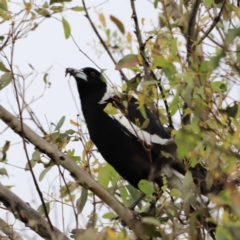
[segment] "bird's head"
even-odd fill
[[[66,71],[66,75],[69,75],[68,74],[72,76],[76,79],[78,90],[81,97],[81,99],[91,98],[92,101],[99,101],[103,98],[104,94],[108,91],[108,87],[105,79],[102,73],[93,68],[87,67],[79,70],[80,69],[67,68]]]
[[[106,87],[106,81],[102,74],[94,68],[87,67],[79,70],[80,69],[67,68],[66,71],[66,75],[69,74],[75,78],[77,82],[78,85],[84,87],[90,87],[94,89],[96,88],[98,89],[104,87]]]

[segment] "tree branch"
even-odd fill
[[[169,125],[169,127],[173,129],[174,128],[169,108],[164,91],[164,90],[159,79],[157,77],[153,71],[152,72],[151,70],[149,74],[149,69],[150,66],[147,60],[147,58],[145,52],[145,45],[142,40],[141,32],[139,26],[137,14],[135,6],[134,0],[130,0],[131,4],[132,12],[132,17],[134,21],[135,25],[135,33],[138,41],[140,53],[143,60],[144,76],[145,81],[151,80],[150,79],[150,75],[155,81],[156,79],[159,83],[157,84],[159,88],[165,107],[167,114]],[[152,106],[150,106],[153,113],[158,117],[159,117],[158,110],[156,112],[156,109],[154,105]]]
[[[217,24],[219,21],[221,16],[226,3],[226,0],[224,0],[223,4],[219,13],[218,16],[215,17],[211,25],[204,34],[197,42],[192,45],[195,46],[196,46],[202,43],[202,42],[209,34]]]
[[[137,14],[135,6],[134,0],[130,0],[131,4],[132,12],[132,17],[134,21],[135,25],[135,30],[134,32],[136,35],[139,46],[140,53],[142,57],[143,60],[144,74],[145,81],[148,81],[149,79],[149,64],[146,57],[145,52],[145,45],[143,43],[141,33],[139,26]]]
[[[190,60],[190,57],[193,53],[195,48],[194,43],[195,38],[196,40],[195,32],[195,28],[197,13],[199,6],[202,1],[203,0],[194,0],[196,1],[192,3],[192,8],[189,17],[188,25],[187,40],[187,60],[189,68],[191,64]],[[182,119],[182,123],[183,125],[187,125],[190,124],[191,118],[191,114],[186,114]],[[184,101],[183,110],[184,111],[189,107],[186,101],[185,103]]]
[[[189,60],[190,55],[193,53],[193,45],[195,38],[196,40],[195,32],[195,28],[197,13],[199,6],[202,1],[203,0],[195,0],[195,2],[193,2],[192,7],[189,18],[188,26],[187,39],[187,59],[188,63],[190,63]]]
[[[103,40],[95,26],[90,17],[88,13],[88,11],[86,7],[85,1],[83,0],[82,0],[83,6],[86,14],[86,18],[87,18],[92,27],[92,28],[99,39],[101,43],[105,49],[112,61],[113,61],[114,65],[118,64],[117,63],[114,58],[112,54],[108,48],[106,44]],[[121,76],[124,81],[128,81],[128,79],[125,75],[121,69],[119,71]]]
[[[34,231],[38,234],[45,239],[58,240],[69,240],[69,238],[56,228],[54,226],[53,231],[51,228],[49,224],[38,212],[31,208],[29,204],[25,203],[25,202],[9,190],[6,188],[0,183],[0,200],[5,206],[8,210],[12,212],[15,217],[24,223]],[[19,124],[20,126],[20,121]]]
[[[86,173],[74,162],[68,157],[61,152],[55,145],[51,145],[38,135],[26,125],[22,122],[22,127],[20,121],[13,115],[0,105],[0,119],[4,122],[16,133],[22,137],[22,130],[24,133],[24,137],[31,143],[36,147],[43,153],[44,153],[56,163],[69,171],[71,175],[78,183],[92,191],[96,195],[104,202],[116,212],[119,216],[133,231],[140,239],[147,240],[150,238],[144,233],[141,222],[133,217],[132,213],[129,209],[125,207],[111,194]]]

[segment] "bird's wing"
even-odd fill
[[[135,137],[149,145],[165,145],[172,144],[173,140],[166,131],[158,118],[153,115],[149,109],[147,109],[144,105],[143,109],[145,117],[143,116],[142,111],[141,112],[139,106],[136,99],[132,98],[127,105],[127,109],[125,109],[120,101],[113,101],[114,107],[118,108],[118,113],[110,116],[115,119],[119,126],[127,135]]]

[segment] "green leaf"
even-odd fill
[[[153,217],[143,217],[141,220],[142,223],[152,224],[156,226],[159,226],[160,224],[160,222],[156,219]]]
[[[127,94],[129,90],[136,90],[139,85],[140,81],[141,81],[140,76],[139,78],[137,74],[136,76],[131,79],[126,83],[127,85],[126,93],[127,91]]]
[[[6,163],[7,159],[7,152],[9,149],[10,145],[10,141],[5,141],[5,143],[3,147],[2,148],[2,158],[0,158],[0,161],[4,162],[5,161]]]
[[[182,187],[182,189],[183,207],[186,214],[188,214],[190,210],[190,206],[195,206],[191,204],[197,203],[196,202],[196,185],[195,185],[193,180],[192,173],[189,171],[187,171],[185,175]]]
[[[174,64],[170,61],[169,61],[162,57],[158,57],[154,58],[154,65],[155,67],[170,68],[174,68]]]
[[[84,7],[76,6],[77,7],[72,7],[71,10],[76,11],[84,11],[85,10]]]
[[[36,160],[32,160],[34,159],[30,160],[31,167],[33,168],[36,164]],[[25,171],[29,171],[30,170],[30,166],[28,162],[27,162],[25,166]]]
[[[53,166],[49,166],[51,167],[48,167],[41,172],[39,176],[39,181],[43,181],[42,180],[46,174],[46,173],[50,171]]]
[[[0,71],[6,72],[10,72],[10,70],[6,68],[3,62],[0,62]]]
[[[123,202],[124,205],[127,205],[127,201],[129,196],[129,194],[126,187],[125,186],[121,186],[119,189],[121,198]]]
[[[109,29],[108,28],[105,32],[108,38],[110,38],[110,36],[111,30]]]
[[[225,93],[224,92],[228,91],[227,90],[227,85],[224,83],[220,81],[214,81],[216,82],[211,82],[211,84],[210,84],[213,91]]]
[[[106,107],[104,108],[104,112],[110,115],[114,115],[119,113],[118,109],[112,106],[112,103],[108,103]]]
[[[7,11],[8,10],[6,5],[4,5],[1,1],[0,3],[0,8],[5,11]]]
[[[71,193],[77,189],[79,185],[77,184],[79,183],[69,181],[67,184],[67,186],[63,185],[65,186],[61,187],[60,192],[60,198],[64,198],[70,195],[68,194]]]
[[[9,84],[12,80],[12,74],[11,72],[7,72],[3,74],[0,79],[0,90],[1,90]]]
[[[119,70],[123,68],[128,68],[137,64],[138,64],[139,60],[138,61],[138,56],[134,54],[129,54],[125,56],[117,63],[117,64],[115,68],[117,70]]]
[[[154,193],[154,189],[152,185],[149,181],[142,179],[144,180],[140,180],[138,184],[139,189],[145,194],[149,195]]]
[[[170,196],[180,198],[182,195],[180,191],[178,189],[174,188],[173,188],[170,193]]]
[[[5,11],[8,11],[8,5],[7,0],[1,0],[0,3],[0,8]]]
[[[140,197],[140,192],[135,188],[131,185],[127,185],[126,187],[130,194],[133,199],[133,202]]]
[[[141,83],[141,86],[145,86],[154,85],[159,83],[159,81],[155,80],[148,80],[150,81],[145,81]]]
[[[35,10],[38,14],[43,16],[47,18],[51,17],[50,12],[49,14],[49,10],[48,12],[45,8],[37,8],[39,9],[35,9]]]
[[[141,103],[140,103],[138,108],[144,119],[149,119],[147,117],[146,110],[143,102],[143,104]]]
[[[213,0],[204,0],[204,5],[205,3],[206,7],[210,8],[214,2]]]
[[[115,187],[119,179],[119,175],[116,171],[111,165],[107,164],[109,167],[110,180],[112,184],[113,187]]]
[[[86,228],[94,228],[97,222],[98,216],[96,213],[92,212],[91,215],[91,216],[87,224]],[[89,240],[91,239],[87,238],[85,238]],[[91,240],[93,239],[92,237]]]
[[[178,52],[177,43],[177,38],[173,38],[175,39],[172,39],[170,43],[171,43],[171,54],[173,57],[177,56]]]
[[[43,5],[44,8],[48,8],[49,6],[47,1],[45,1]]]
[[[45,215],[45,213],[43,205],[41,204],[38,208],[37,210],[39,214],[43,215],[44,217]],[[50,202],[45,202],[45,206],[48,214],[50,211]]]
[[[62,22],[64,30],[65,38],[68,39],[70,37],[71,33],[71,28],[69,24],[65,18],[63,16],[62,18]]]
[[[63,8],[63,6],[53,6],[49,8],[51,9],[51,10],[55,12],[62,12]]]
[[[37,150],[33,152],[32,155],[32,160],[38,161],[40,157],[41,153],[41,152]]]
[[[155,10],[158,6],[159,0],[154,0],[154,3],[153,3]]]
[[[99,170],[98,177],[98,183],[103,186],[103,187],[107,189],[108,188],[109,180],[110,182],[110,177],[109,166],[107,165],[103,167],[102,166]]]
[[[121,32],[123,35],[125,33],[125,29],[124,26],[120,20],[115,17],[111,15],[110,16],[111,21],[115,23],[118,28]]]
[[[147,128],[149,124],[149,119],[145,119],[143,123],[140,128],[143,129]]]
[[[179,108],[179,97],[180,91],[178,90],[174,97],[174,98],[171,103],[170,102],[169,109],[172,117],[178,110]]]
[[[221,240],[228,240],[232,239],[231,240],[233,239],[231,233],[227,230],[229,229],[227,229],[223,226],[219,225],[217,228],[216,233],[216,239]]]
[[[35,71],[34,67],[29,63],[28,66],[29,64],[30,68],[34,70]]]
[[[73,0],[50,0],[50,5],[56,3],[62,3],[66,2],[70,2]]]
[[[107,83],[106,77],[105,79],[103,72],[106,71],[104,70],[106,69],[101,69],[101,73],[100,78],[102,82]]]
[[[43,79],[44,83],[47,84],[48,82],[47,78],[48,76],[47,72],[46,74],[45,72]]]
[[[206,73],[210,74],[212,72],[214,65],[212,61],[205,61],[201,64],[200,69],[200,70],[202,73]]]
[[[10,13],[9,13],[5,11],[0,8],[0,17],[5,20],[9,20],[11,16]]]
[[[8,173],[6,169],[4,168],[0,168],[0,175],[4,175],[8,176]]]
[[[240,36],[240,28],[231,28],[233,29],[229,29],[227,34],[226,35],[224,43],[227,47],[228,46],[233,43],[233,42],[235,38]]]
[[[62,126],[65,120],[65,116],[63,116],[59,121],[56,126],[54,130],[54,131],[58,131]]]
[[[80,214],[84,208],[85,205],[87,201],[88,194],[88,190],[83,187],[82,186],[82,190],[80,198],[77,200],[76,205],[77,209],[77,213]]]
[[[118,216],[115,214],[115,213],[112,212],[106,213],[101,217],[105,219],[111,219],[109,220],[114,219]]]

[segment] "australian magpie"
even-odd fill
[[[166,131],[158,118],[146,107],[144,107],[144,114],[140,109],[140,105],[137,98],[130,94],[127,97],[127,101],[123,102],[121,97],[118,93],[115,88],[109,85],[101,73],[93,68],[88,67],[80,70],[69,68],[66,69],[66,73],[72,75],[76,80],[78,91],[80,96],[82,109],[89,132],[91,138],[94,143],[105,160],[114,167],[117,172],[132,185],[137,188],[140,180],[145,179],[157,183],[159,187],[163,187],[163,175],[166,177],[169,189],[175,188],[181,189],[186,171],[186,168],[182,162],[177,159],[176,152],[177,147],[175,142]],[[192,174],[195,183],[199,188],[201,194],[205,195],[210,192],[205,183],[205,169],[198,165],[196,168],[188,169]],[[106,111],[109,107],[114,111]],[[215,191],[213,187],[211,191]]]

